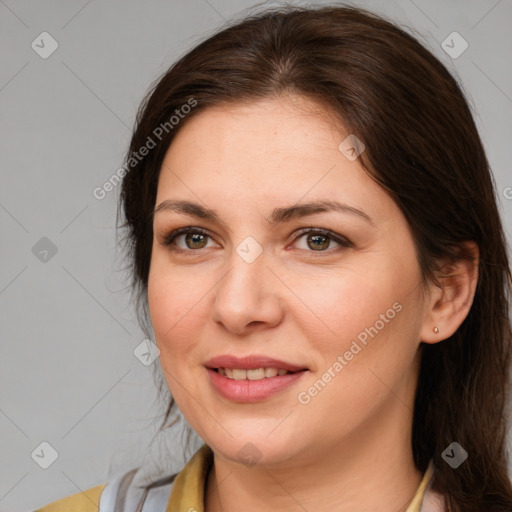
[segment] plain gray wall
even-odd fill
[[[91,193],[119,168],[130,137],[136,108],[151,82],[181,54],[255,2],[245,0],[137,1],[64,0],[0,1],[0,108],[1,112],[0,163],[0,310],[1,314],[0,403],[0,511],[23,512],[102,483],[140,464],[149,464],[164,452],[164,463],[179,470],[183,464],[182,441],[173,431],[149,445],[162,409],[157,401],[152,369],[143,365],[132,353],[144,337],[129,306],[115,242],[115,205],[118,189],[100,201]],[[421,32],[430,48],[457,75],[468,95],[495,175],[508,234],[512,218],[512,178],[510,170],[512,122],[512,66],[511,2],[479,0],[355,1]],[[455,59],[446,54],[440,43],[456,30],[469,44],[467,50]],[[41,452],[40,443],[47,442],[58,452],[58,459],[45,470],[30,455]],[[46,32],[59,44],[55,52],[43,59],[54,44]],[[173,457],[165,456],[163,445],[175,450]],[[49,461],[50,451],[43,445],[44,459]]]

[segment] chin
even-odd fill
[[[221,456],[234,462],[240,463],[249,467],[256,465],[273,466],[282,464],[299,452],[301,447],[297,445],[296,435],[290,434],[288,441],[276,438],[272,439],[273,434],[268,437],[268,432],[260,436],[250,435],[234,435],[233,439],[224,439],[218,444],[210,444],[211,448]]]

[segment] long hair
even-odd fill
[[[252,101],[291,92],[325,105],[367,148],[359,157],[365,171],[393,197],[410,225],[424,282],[442,279],[434,262],[440,257],[465,258],[470,256],[460,252],[462,242],[473,240],[480,248],[478,283],[472,306],[460,328],[450,338],[435,344],[422,344],[422,359],[414,407],[412,445],[415,467],[424,472],[431,458],[434,463],[433,489],[444,495],[447,511],[512,511],[512,487],[507,472],[506,433],[506,400],[510,385],[511,331],[509,312],[511,278],[504,234],[497,206],[493,179],[482,143],[461,86],[440,61],[413,36],[387,19],[360,8],[346,6],[298,7],[287,5],[250,14],[213,34],[179,59],[151,87],[140,107],[125,164],[119,207],[124,215],[125,245],[132,271],[132,284],[141,326],[148,332],[147,286],[153,236],[152,225],[159,173],[163,158],[176,133],[198,112],[221,104]],[[442,453],[455,440],[468,452],[468,459],[455,470],[443,460]],[[171,413],[173,402],[170,396],[163,425]]]

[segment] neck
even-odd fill
[[[412,413],[404,415],[404,403],[393,397],[380,414],[372,418],[336,446],[319,444],[305,453],[278,464],[247,467],[216,454],[212,468],[207,478],[205,493],[205,512],[264,511],[314,510],[319,512],[337,510],[356,510],[360,512],[390,512],[405,511],[420,484],[423,474],[414,466],[411,443]]]

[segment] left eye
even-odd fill
[[[323,249],[327,249],[331,244],[333,242],[344,248],[352,247],[352,243],[346,239],[335,235],[330,232],[322,230],[309,230],[301,233],[295,240],[299,240],[305,237],[306,244],[308,248],[313,249],[313,252],[327,252]]]
[[[186,252],[196,252],[196,250],[205,248],[207,243],[207,239],[211,237],[207,232],[200,228],[182,228],[172,232],[164,238],[163,244],[167,246],[175,245],[179,251]],[[330,245],[332,241],[343,248],[349,248],[354,246],[347,238],[335,234],[329,231],[317,229],[308,229],[303,231],[294,239],[294,243],[300,239],[305,238],[307,246],[304,250],[313,249],[308,252],[327,252],[326,250]],[[178,247],[177,240],[184,235],[185,247]]]

